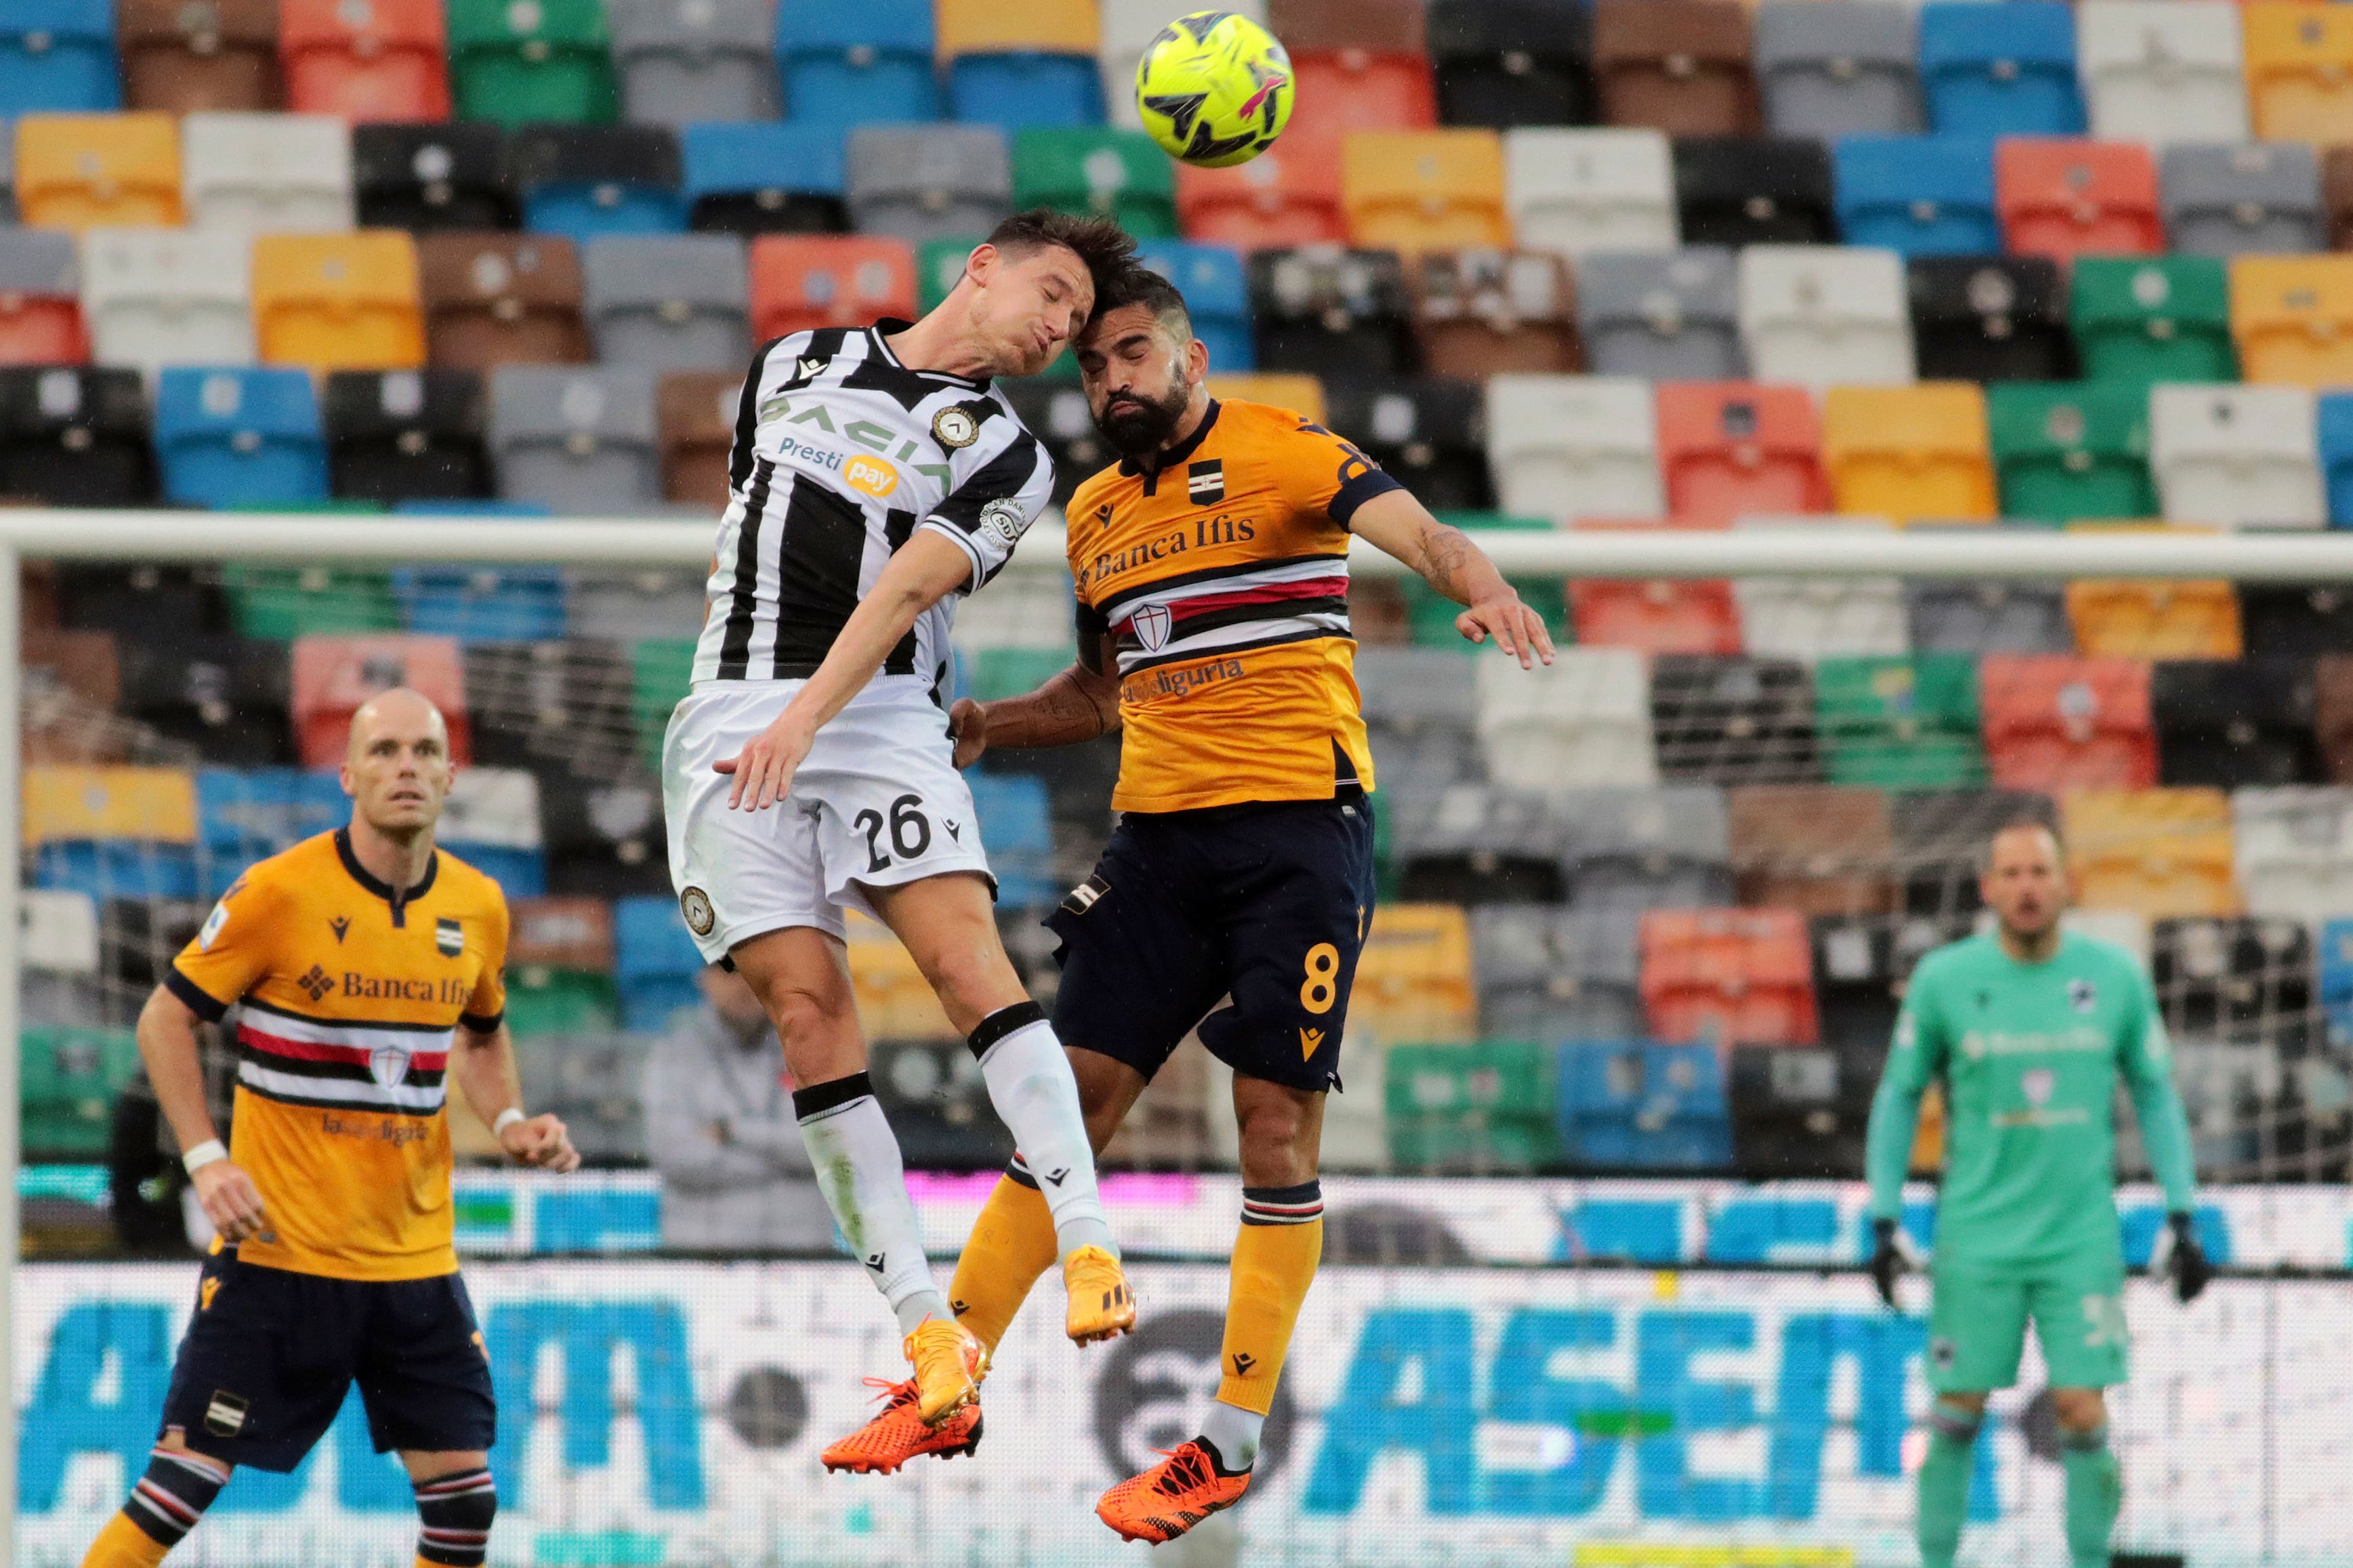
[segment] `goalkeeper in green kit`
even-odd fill
[[[1924,1568],[1952,1568],[1966,1511],[1973,1449],[1989,1391],[2015,1384],[2028,1319],[2033,1320],[2049,1374],[2063,1447],[2067,1542],[2075,1568],[2105,1568],[2122,1493],[2119,1464],[2108,1446],[2104,1389],[2128,1375],[2121,1231],[2114,1197],[2114,1098],[2121,1074],[2170,1215],[2158,1248],[2184,1303],[2202,1290],[2211,1272],[2190,1226],[2194,1180],[2185,1114],[2171,1079],[2168,1042],[2149,979],[2125,949],[2060,929],[2070,888],[2062,845],[2047,826],[2021,822],[1994,835],[1981,867],[1981,891],[1998,928],[1938,949],[1921,962],[1909,984],[1869,1124],[1866,1162],[1875,1236],[1872,1274],[1891,1308],[1906,1247],[1897,1223],[1920,1100],[1930,1082],[1942,1082],[1947,1108],[1947,1154],[1935,1231],[1928,1373],[1934,1392],[1929,1447],[1918,1476],[1917,1535]]]

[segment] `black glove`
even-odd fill
[[[2185,1304],[2196,1300],[2214,1276],[2214,1269],[2197,1237],[2191,1213],[2176,1211],[2168,1215],[2172,1247],[2167,1261],[2179,1301]]]
[[[1874,1246],[1869,1267],[1870,1272],[1879,1294],[1889,1308],[1896,1310],[1895,1281],[1906,1265],[1897,1242],[1897,1221],[1888,1218],[1877,1218],[1873,1221]]]

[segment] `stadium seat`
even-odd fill
[[[1400,259],[1389,250],[1345,250],[1319,246],[1290,250],[1261,250],[1248,258],[1250,296],[1256,337],[1256,367],[1261,371],[1303,374],[1331,379],[1347,376],[1397,376],[1411,367],[1410,311]]]
[[[2251,915],[2321,923],[2353,907],[2353,792],[2341,787],[2240,787],[2232,792],[2235,876]]]
[[[2353,135],[2353,94],[2347,83],[2348,67],[2353,67],[2353,26],[2347,18],[2277,0],[2253,0],[2242,7],[2246,79],[2253,133],[2262,140],[2334,145]]]
[[[574,367],[504,364],[492,371],[490,442],[501,498],[540,503],[559,515],[642,511],[657,508],[663,500],[653,374],[633,366]]]
[[[596,899],[542,897],[511,900],[512,928],[508,949],[507,1015],[510,1030],[516,1037],[609,1033],[618,1026],[618,1002],[613,978],[615,942],[611,907]]]
[[[934,68],[934,18],[930,0],[870,0],[854,7],[791,5],[779,8],[775,45],[783,80],[786,108],[791,119],[810,124],[843,127],[862,123],[934,121],[939,116],[940,102]]]
[[[1437,125],[1436,100],[1427,49],[1426,23],[1420,0],[1270,0],[1268,26],[1285,46],[1292,66],[1294,110],[1285,135],[1303,150],[1319,157],[1334,156],[1347,134],[1359,130],[1418,130]]]
[[[1358,963],[1347,1021],[1351,1036],[1361,1030],[1384,1047],[1396,1043],[1462,1043],[1476,1037],[1476,1001],[1468,920],[1464,910],[1450,905],[1391,903],[1376,910]]]
[[[1805,666],[1794,660],[1758,658],[1722,654],[1666,654],[1651,659],[1651,716],[1662,777],[1675,783],[1717,784],[1799,782],[1819,779],[1810,679]]]
[[[2330,392],[2316,398],[2316,433],[2317,449],[2331,526],[2340,528],[2353,525],[2353,394]]]
[[[351,806],[333,773],[293,767],[204,767],[195,775],[198,839],[205,873],[223,889],[249,865],[348,822]],[[284,646],[244,641],[246,648],[275,647],[280,728],[283,729],[288,670]]]
[[[1208,346],[1211,369],[1220,373],[1253,371],[1256,363],[1247,279],[1241,257],[1232,247],[1173,240],[1147,240],[1138,247],[1138,261],[1174,282],[1184,295],[1196,336]],[[1431,374],[1446,374],[1430,365]]]
[[[1897,906],[1897,884],[1892,873],[1894,843],[1888,795],[1879,788],[1851,785],[1747,784],[1727,791],[1732,866],[1743,905],[1797,910],[1809,916],[1888,913]]]
[[[1557,904],[1562,895],[1558,825],[1546,795],[1469,782],[1456,782],[1430,796],[1403,796],[1390,824],[1387,858],[1398,870],[1398,896],[1409,901],[1470,905]]]
[[[1906,256],[1988,254],[2000,249],[1992,144],[1987,138],[1966,135],[1914,136],[1858,134],[1840,138],[1833,146],[1835,196],[1840,232],[1849,245],[1888,247]]]
[[[675,132],[664,126],[533,125],[514,132],[509,142],[510,167],[521,195],[524,227],[539,235],[560,235],[580,244],[601,235],[672,233],[685,228],[680,151]]]
[[[1678,137],[1672,149],[1681,233],[1685,246],[1741,246],[1764,243],[1808,244],[1833,242],[1837,237],[1833,208],[1833,178],[1829,155],[1821,142],[1809,137]]]
[[[437,834],[437,842],[499,883],[510,899],[536,899],[545,894],[545,858],[541,833],[537,781],[532,773],[522,769],[480,765],[459,772],[452,781]]]
[[[1293,412],[1311,421],[1320,422],[1324,418],[1325,404],[1322,383],[1316,376],[1303,374],[1272,372],[1229,375],[1212,374],[1205,379],[1211,397],[1221,400],[1241,400],[1263,403]]]
[[[750,294],[754,340],[765,342],[788,333],[828,326],[863,325],[886,316],[913,320],[917,312],[913,254],[904,240],[881,237],[764,235],[750,246]]]
[[[1904,909],[1909,916],[1936,922],[1969,916],[1981,907],[1978,872],[1985,846],[1995,831],[2013,822],[2035,820],[2057,828],[2056,803],[2048,795],[2029,791],[1989,789],[1902,790],[1891,797],[1896,870],[1904,884]]]
[[[729,465],[744,376],[734,371],[688,371],[663,374],[657,387],[657,421],[661,450],[665,499],[711,508],[714,512],[726,505],[730,491]]]
[[[2104,142],[2074,138],[2005,137],[1996,146],[1997,200],[2002,221],[2005,249],[2015,255],[2044,256],[2065,263],[2083,254],[2152,254],[2165,249],[2157,168],[2149,149],[2140,142]]]
[[[1734,580],[1745,651],[1760,658],[1812,661],[1834,656],[1896,655],[1909,648],[1904,583],[1892,575],[1769,576],[1750,574]],[[1736,528],[1886,531],[1892,525],[1886,519],[1798,513],[1736,517]]]
[[[322,419],[334,495],[390,504],[415,500],[449,500],[484,499],[491,493],[490,463],[485,447],[484,392],[480,374],[469,370],[334,372],[325,379]]]
[[[2175,252],[2214,257],[2296,254],[2327,249],[2327,222],[2317,156],[2312,147],[2290,143],[2177,143],[2163,149],[2160,175],[2169,248]],[[2137,4],[2156,4],[2159,0],[2134,0]]]
[[[2177,917],[2152,921],[2151,974],[2169,1035],[2192,1048],[2219,1045],[2228,1053],[2252,1054],[2248,1047],[2284,1049],[2299,1056],[2317,1041],[2313,1024],[2315,955],[2311,932],[2299,919]]]
[[[1601,119],[1611,125],[1651,128],[1674,135],[1734,135],[1756,132],[1759,121],[1751,67],[1752,41],[1749,12],[1733,0],[1596,0],[1593,26],[1593,59]]]
[[[1737,283],[1734,253],[1719,247],[1699,247],[1662,254],[1588,253],[1578,266],[1577,311],[1587,365],[1596,374],[1655,380],[1716,381],[1738,379],[1745,367],[1739,331]]]
[[[417,689],[441,709],[448,722],[452,761],[464,765],[472,761],[471,723],[466,702],[459,646],[454,638],[437,637],[358,637],[305,636],[293,643],[291,713],[301,761],[305,767],[336,767],[343,759],[352,713],[382,690],[403,685]]]
[[[772,8],[757,0],[609,0],[613,70],[617,79],[621,117],[628,121],[683,126],[694,122],[775,121],[780,112],[780,86],[773,43],[775,21]]]
[[[519,205],[506,169],[503,137],[495,124],[359,124],[352,128],[351,141],[359,226],[406,228],[415,232],[512,229],[519,221]]]
[[[948,102],[954,119],[1005,126],[1079,126],[1099,124],[1103,121],[1103,88],[1095,58],[1101,36],[1096,7],[1090,0],[934,0],[937,56],[946,73]]]
[[[835,127],[803,121],[691,123],[680,128],[683,195],[691,229],[753,237],[761,234],[837,233],[849,227],[841,135]]]
[[[1238,249],[1345,243],[1347,232],[1342,205],[1340,162],[1336,156],[1316,156],[1279,144],[1240,166],[1219,170],[1180,165],[1176,171],[1177,205],[1185,237],[1195,242],[1227,245]]]
[[[432,364],[439,368],[488,372],[504,363],[577,363],[591,357],[583,313],[585,288],[575,247],[558,236],[448,233],[424,235],[418,242],[421,286]]]
[[[128,364],[151,373],[168,363],[230,365],[250,363],[254,356],[255,327],[250,280],[250,245],[244,236],[232,232],[168,228],[100,228],[90,231],[82,239],[82,297],[96,360],[102,363]]]
[[[1504,669],[1505,659],[1478,660],[1477,727],[1492,781],[1509,787],[1546,791],[1581,785],[1649,786],[1658,782],[1657,758],[1651,728],[1647,674],[1643,657],[1629,648],[1559,648],[1553,665],[1529,672]]]
[[[1873,658],[1826,658],[1814,669],[1818,724],[1830,783],[1889,790],[1965,788],[1981,784],[1985,778],[1976,662],[1968,656],[1950,652]]]
[[[1475,667],[1451,650],[1366,646],[1359,647],[1356,666],[1366,723],[1380,771],[1381,789],[1398,800],[1434,796],[1476,773],[1479,756],[1472,724],[1476,708]]]
[[[1595,117],[1590,14],[1586,7],[1562,0],[1430,0],[1426,37],[1433,63],[1441,123],[1504,130],[1523,125],[1567,125],[1590,122]]]
[[[1620,1039],[1640,1034],[1641,1026],[1639,951],[1633,922],[1613,910],[1565,910],[1527,904],[1490,904],[1472,910],[1472,933],[1482,1028],[1491,1037],[1560,1040]]]
[[[1475,250],[1424,253],[1409,270],[1417,340],[1424,370],[1432,374],[1479,381],[1498,374],[1570,374],[1583,368],[1577,330],[1576,294],[1567,264],[1560,256],[1533,251]]]
[[[2315,664],[2316,720],[2327,780],[2336,784],[2353,784],[2353,657],[2332,652],[2322,656]]]
[[[36,0],[15,7],[0,25],[0,118],[29,113],[108,111],[122,106],[112,8],[105,0]]]
[[[207,634],[187,637],[173,627],[158,637],[125,637],[121,642],[119,711],[206,761],[249,766],[290,761],[293,753],[287,715],[289,668],[285,644]],[[247,861],[227,862],[210,851],[199,856],[200,896],[215,898]],[[349,811],[338,786],[335,804]]]
[[[1904,387],[1832,386],[1824,395],[1822,432],[1823,463],[1838,510],[1890,517],[1900,522],[1916,518],[1989,519],[1999,516],[1983,390],[1972,383],[1943,382]]]
[[[2084,0],[2076,12],[2081,68],[2091,132],[2102,139],[2141,142],[2161,147],[2168,143],[2242,142],[2250,132],[2240,8],[2225,0]]]
[[[155,494],[146,401],[139,373],[119,368],[0,366],[0,495],[57,506],[135,507],[149,504]]]
[[[296,364],[314,370],[415,368],[427,361],[417,246],[401,231],[376,230],[331,235],[263,235],[253,245],[253,291],[258,356],[265,363]]]
[[[1831,139],[1854,135],[1902,135],[1922,129],[1915,16],[1910,7],[1883,0],[1767,0],[1755,9],[1755,60],[1766,126],[1778,136]]]
[[[2336,584],[2246,583],[2240,585],[2242,617],[2248,657],[2313,659],[2339,647],[2353,646],[2353,596]]]
[[[2231,322],[2244,381],[2317,387],[2353,382],[2353,256],[2266,257],[2246,256],[2230,261]]]
[[[1485,510],[1494,504],[1482,436],[1482,390],[1476,383],[1421,378],[1384,383],[1344,378],[1333,384],[1328,394],[1326,423],[1407,487],[1424,506],[1435,511]]]
[[[2327,214],[2329,239],[2327,248],[2338,249],[2353,241],[2353,148],[2328,147],[2321,151],[2323,204]]]
[[[2157,663],[2152,676],[2152,713],[2158,742],[2160,783],[2167,785],[2219,787],[2289,785],[2316,780],[2323,774],[2316,729],[2316,690],[2313,666],[2306,660],[2273,658],[2241,663],[2196,657]]]
[[[1996,136],[2073,136],[2084,132],[2084,110],[2078,86],[2075,23],[2072,7],[2056,0],[2021,0],[1996,7],[1974,8],[1970,0],[1933,0],[1918,12],[1919,67],[1928,124],[1938,132]]]
[[[184,200],[191,226],[233,229],[248,234],[340,231],[352,228],[353,176],[348,129],[341,120],[326,115],[238,112],[189,114],[181,125]]]
[[[1007,384],[1004,390],[1024,425],[1046,449],[1055,467],[1054,505],[1066,505],[1078,484],[1104,467],[1110,451],[1093,424],[1083,392],[1076,384],[1033,378]],[[968,602],[966,607],[981,617],[990,613]],[[1053,629],[1059,647],[1062,631],[1058,616]],[[960,622],[959,641],[965,640]]]
[[[1883,1037],[1874,1047],[1856,1042],[1834,1047],[1741,1047],[1732,1050],[1726,1070],[1726,1097],[1732,1133],[1734,1172],[1744,1181],[1856,1179],[1864,1172],[1866,1124],[1885,1046]]]
[[[1660,788],[1576,788],[1553,795],[1562,838],[1562,862],[1572,910],[1631,933],[1624,916],[1648,909],[1724,906],[1734,899],[1724,793],[1713,785],[1672,784]],[[1620,1005],[1631,1008],[1631,964],[1623,978],[1630,992]]]
[[[1810,1045],[1818,1038],[1819,1023],[1811,982],[1810,954],[1803,916],[1790,910],[1652,910],[1641,915],[1642,991],[1651,1036],[1662,1041],[1712,1045],[1720,1055],[1741,1044]]]
[[[163,473],[164,498],[172,503],[216,509],[258,504],[289,504],[322,500],[329,494],[326,453],[316,400],[308,374],[296,369],[202,369],[167,367],[161,372],[156,397],[155,447]]]
[[[1987,752],[1993,784],[2002,788],[2029,790],[2136,789],[2154,786],[2158,773],[2150,697],[2150,668],[2146,660],[1989,654],[1980,663],[1979,680]]]
[[[2117,382],[2008,382],[1987,387],[1988,417],[2003,516],[2052,522],[2147,517],[2155,512],[2158,501],[2148,467],[2149,435],[2147,395],[2137,386]]]
[[[180,5],[172,0],[123,0],[117,8],[116,27],[125,107],[178,114],[222,110],[262,110],[280,107],[277,8],[268,0],[236,0],[199,6]]]
[[[680,370],[741,370],[750,354],[745,243],[733,235],[620,236],[592,239],[584,247],[585,314],[600,360],[660,374]]]
[[[2171,916],[2223,916],[2240,913],[2241,902],[2234,879],[2229,799],[2221,790],[2081,788],[2062,798],[2062,822],[2081,901],[2085,908],[2128,910],[2152,920]]]
[[[2221,259],[2191,256],[2170,256],[2146,259],[2083,258],[2072,268],[2071,325],[2085,379],[2148,383],[2236,381],[2238,363],[2230,334],[2227,273]]]
[[[617,104],[604,5],[597,0],[539,0],[522,7],[497,0],[450,0],[448,6],[448,70],[457,119],[493,121],[511,130],[531,123],[601,124],[616,119]]]
[[[1504,134],[1507,192],[1518,245],[1577,257],[1593,251],[1655,251],[1671,249],[1680,242],[1669,141],[1657,130],[1572,128],[1517,128]]]
[[[1470,1045],[1395,1047],[1386,1054],[1386,1123],[1391,1163],[1400,1171],[1525,1175],[1551,1163],[1555,1156],[1556,1121],[1553,1086],[1556,1046],[1492,1038]]]
[[[1711,1046],[1624,1042],[1572,1042],[1560,1047],[1556,1070],[1560,1152],[1570,1166],[1580,1169],[1720,1172],[1731,1168],[1732,1146],[1721,1059]]]
[[[2077,651],[2087,658],[2115,657],[2150,659],[2236,659],[2242,650],[2238,605],[2231,584],[2225,580],[2158,581],[2076,578],[2067,587],[2069,616],[2074,629]]]
[[[30,856],[30,880],[37,887],[79,891],[96,899],[194,899],[197,891],[195,797],[192,774],[175,767],[28,766],[23,780],[23,838]]]
[[[668,897],[621,898],[613,907],[616,944],[615,977],[620,998],[624,1028],[651,1032],[664,1027],[670,1014],[680,1008],[700,1005],[702,997],[695,980],[704,965],[679,913],[675,899]]]
[[[1906,267],[1918,374],[1925,379],[1998,382],[2062,380],[2072,373],[2074,356],[2065,315],[2066,289],[2057,263],[2042,257],[1915,256]]]
[[[1903,384],[1914,380],[1914,359],[1901,260],[1893,250],[1860,247],[1751,246],[1739,253],[1739,311],[1750,376],[1759,381],[1796,383],[1819,392],[1827,386]]]
[[[180,225],[184,220],[179,134],[175,119],[161,112],[111,114],[29,113],[16,121],[14,178],[19,221],[29,226],[79,230],[100,225]]]
[[[26,1027],[21,1037],[18,1107],[23,1155],[28,1160],[75,1163],[103,1162],[109,1154],[117,1102],[142,1071],[134,1031],[127,1028],[44,1025]]]
[[[1657,457],[1657,429],[1651,385],[1634,377],[1498,375],[1487,382],[1488,447],[1499,500],[1505,510],[1566,524],[1579,515],[1623,518],[1656,518],[1663,507]]]
[[[1011,211],[1012,174],[1004,132],[988,124],[943,128],[868,125],[851,130],[846,148],[848,205],[860,233],[894,236],[913,243],[965,235],[984,235]]]
[[[1177,233],[1174,164],[1143,132],[1090,127],[1034,127],[1019,129],[1011,140],[1012,204],[1018,210],[1044,207],[1075,215],[1112,217],[1138,239],[1167,238]]]
[[[1508,246],[1511,241],[1502,145],[1494,132],[1467,128],[1410,132],[1356,131],[1344,140],[1342,153],[1343,197],[1352,244],[1413,254],[1434,249]]]
[[[2322,526],[2327,517],[2319,471],[2313,394],[2298,386],[2160,384],[2150,389],[2151,466],[2168,521],[2225,526]]]
[[[2074,644],[2062,586],[2030,583],[1913,582],[1905,584],[1904,596],[1911,645],[1915,650],[2017,654],[2073,654]]]
[[[0,230],[0,364],[66,364],[84,363],[91,356],[80,300],[79,275],[73,236],[61,232],[11,227]]]
[[[543,775],[543,798],[563,770],[582,779],[612,781],[630,770],[634,752],[633,674],[629,651],[617,642],[578,637],[556,637],[534,641],[472,641],[463,650],[467,703],[475,723],[479,763],[494,767],[536,769]],[[543,826],[552,820],[548,802],[543,798],[540,817]],[[543,827],[553,850],[553,829]]]
[[[1578,642],[1592,646],[1634,648],[1649,654],[1733,654],[1741,647],[1738,616],[1729,583],[1722,579],[1651,579],[1607,577],[1570,579],[1567,592]],[[1577,525],[1582,530],[1649,531],[1660,526],[1652,522],[1585,520]],[[1672,519],[1667,526],[1720,529],[1722,524]]]
[[[1665,381],[1653,389],[1666,510],[1673,516],[1728,521],[1742,513],[1802,513],[1827,510],[1831,500],[1821,467],[1820,423],[1810,398],[1801,387],[1736,382]]]
[[[567,772],[544,773],[542,782],[543,832],[548,855],[550,892],[559,895],[614,899],[650,894],[675,907],[664,850],[665,837],[659,782],[638,775],[587,777]]]
[[[355,5],[345,0],[279,0],[280,49],[284,70],[286,106],[296,112],[336,115],[353,123],[446,121],[451,110],[448,62],[448,32],[441,6],[431,0],[373,0]]]

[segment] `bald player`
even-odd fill
[[[340,782],[354,804],[350,823],[255,865],[229,889],[146,1004],[137,1028],[142,1056],[216,1237],[202,1272],[147,1470],[85,1555],[84,1568],[153,1568],[194,1528],[238,1464],[289,1473],[326,1431],[356,1380],[377,1451],[397,1450],[414,1483],[421,1521],[417,1563],[467,1568],[484,1563],[497,1499],[486,1460],[495,1435],[489,1363],[454,1256],[446,1083],[452,1077],[512,1160],[565,1173],[580,1162],[558,1118],[525,1115],[502,1011],[509,910],[495,881],[435,846],[435,831],[454,773],[443,715],[419,692],[396,688],[355,712]],[[223,1146],[206,1110],[195,1030],[236,1008],[238,1053],[232,1149]]]

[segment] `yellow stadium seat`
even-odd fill
[[[24,773],[22,838],[27,848],[49,842],[115,839],[194,845],[196,837],[196,803],[193,775],[184,771],[167,768],[82,766],[30,766]]]
[[[1409,1043],[1467,1043],[1478,1037],[1469,923],[1461,908],[1440,904],[1397,904],[1377,910],[1357,967],[1347,1016],[1349,1037],[1365,1034],[1381,1046]]]
[[[2077,883],[2077,901],[2083,908],[2126,910],[2150,919],[2181,916],[2224,916],[2241,913],[2242,902],[2234,877],[2232,818],[2228,795],[2220,789],[2160,788],[2136,790],[2076,790],[2062,796],[2062,823]]]
[[[2086,657],[2114,657],[2160,659],[2238,659],[2242,650],[2240,608],[2234,589],[2227,580],[2157,581],[2092,579],[2071,582],[2065,594],[2078,652]]]
[[[937,0],[934,17],[936,57],[945,61],[965,54],[1034,52],[1092,56],[1098,53],[1101,29],[1096,0]]]
[[[1325,398],[1320,380],[1310,374],[1271,373],[1208,376],[1206,382],[1212,396],[1219,399],[1237,399],[1292,409],[1311,421],[1321,423],[1325,419]]]
[[[27,226],[77,230],[94,226],[177,226],[184,221],[179,141],[176,119],[162,112],[109,114],[27,114],[16,123],[16,177],[20,222]]]
[[[1512,242],[1501,138],[1490,129],[1448,129],[1414,131],[1356,131],[1345,136],[1342,160],[1343,199],[1352,244],[1410,254],[1431,249],[1508,248]]]
[[[2321,387],[2353,384],[2353,255],[2240,256],[2230,263],[2230,316],[2244,381]]]
[[[264,363],[300,365],[315,370],[417,368],[427,363],[417,257],[409,235],[395,230],[364,230],[348,233],[260,236],[254,242],[252,281],[258,354]]]
[[[861,1027],[870,1039],[960,1038],[909,952],[888,929],[864,915],[851,913],[847,921],[847,947],[849,965]]]
[[[2254,137],[2263,141],[2304,142],[2326,145],[2353,141],[2353,13],[2337,5],[2302,4],[2299,0],[2255,0],[2243,7],[2245,70]]]
[[[1984,395],[1974,383],[1937,382],[1908,386],[1832,386],[1825,394],[1822,422],[1824,464],[1838,512],[1884,516],[1902,521],[1916,519],[1991,519],[1998,514]]]

